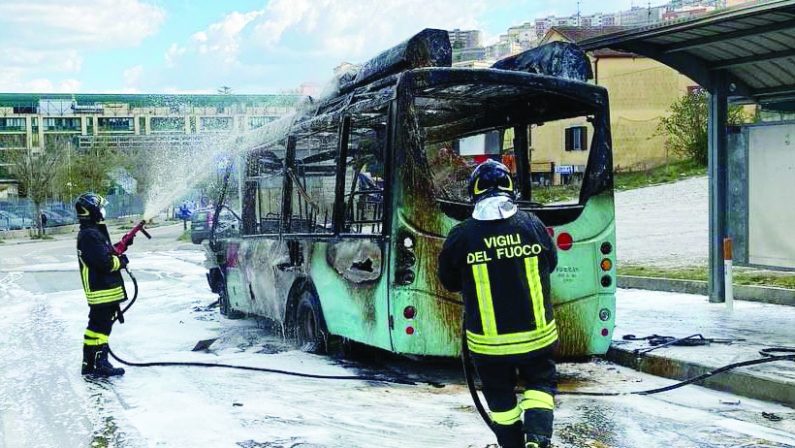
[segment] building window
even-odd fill
[[[231,130],[233,125],[233,121],[232,117],[201,117],[201,126],[202,130],[213,131],[222,131]]]
[[[22,134],[0,134],[0,149],[22,148],[26,148],[26,135]]]
[[[253,116],[249,118],[249,129],[255,129],[261,127],[275,119],[274,117],[262,116]]]
[[[587,134],[587,127],[583,126],[576,126],[565,129],[565,151],[588,151]]]
[[[150,123],[152,132],[185,132],[185,117],[152,117]]]
[[[43,121],[45,131],[81,131],[81,125],[80,118],[44,118]]]
[[[130,117],[99,117],[97,119],[99,131],[106,132],[129,132],[134,131],[134,118]]]
[[[25,118],[0,118],[0,131],[26,131]]]

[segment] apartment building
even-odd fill
[[[201,95],[113,94],[53,94],[13,93],[0,95],[0,156],[4,150],[24,148],[38,150],[58,139],[66,138],[79,148],[89,148],[99,141],[122,148],[166,143],[177,145],[191,144],[209,135],[228,132],[253,130],[293,111],[301,97],[297,95]],[[0,157],[0,185],[14,183],[8,171],[8,164]]]

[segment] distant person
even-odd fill
[[[44,212],[41,212],[40,217],[42,229],[42,234],[46,234],[46,230],[48,218]]]
[[[123,375],[125,371],[121,368],[114,368],[108,360],[109,349],[108,344],[112,326],[120,311],[120,303],[128,299],[120,271],[128,265],[128,258],[124,255],[116,255],[104,219],[105,214],[104,209],[106,202],[102,197],[93,193],[85,193],[77,199],[75,206],[80,225],[77,241],[77,252],[83,288],[90,308],[88,326],[84,334],[82,375],[111,376]]]
[[[450,230],[439,257],[439,279],[449,291],[461,292],[464,300],[466,340],[483,386],[483,392],[491,412],[494,431],[502,448],[545,448],[550,446],[552,435],[556,368],[552,355],[558,339],[550,292],[550,274],[557,266],[557,254],[544,225],[534,214],[517,209],[515,202],[516,194],[510,172],[505,165],[489,159],[475,168],[469,180],[469,193],[474,205],[472,216]],[[518,404],[515,392],[518,374],[527,388]]]

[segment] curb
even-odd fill
[[[722,391],[755,399],[780,403],[795,408],[795,385],[791,382],[779,381],[753,374],[746,369],[739,369],[723,373],[709,378],[697,384],[715,390]],[[612,345],[606,355],[607,359],[620,365],[645,373],[680,381],[712,371],[717,367],[710,367],[700,364],[668,358],[652,354],[647,354],[639,357],[631,350]]]
[[[662,278],[620,275],[617,280],[618,288],[640,289],[701,295],[708,295],[708,285],[707,281]],[[734,299],[781,305],[795,306],[795,290],[783,288],[745,285],[733,285]]]

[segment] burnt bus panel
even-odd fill
[[[423,144],[434,136],[420,128],[420,121],[438,123],[438,135],[454,136],[478,132],[548,117],[561,118],[586,113],[601,116],[596,126],[609,126],[605,112],[608,106],[605,89],[576,81],[563,80],[529,74],[453,69],[423,69],[410,72],[403,77],[399,95],[399,130],[394,157],[401,170],[395,182],[396,223],[392,227],[395,248],[399,253],[403,239],[409,237],[412,241],[415,275],[410,282],[402,280],[399,256],[392,260],[392,288],[390,292],[394,319],[393,344],[396,352],[454,356],[460,352],[461,305],[459,296],[448,292],[437,282],[438,255],[445,236],[452,227],[472,212],[467,204],[436,200]],[[559,355],[565,357],[604,353],[609,346],[613,325],[615,282],[603,287],[601,281],[599,246],[605,241],[615,246],[611,167],[603,164],[610,160],[609,128],[593,136],[597,141],[589,161],[590,176],[586,177],[580,204],[537,209],[558,232],[567,232],[575,238],[571,249],[560,252],[560,268],[552,275],[552,291],[561,339]],[[432,115],[427,107],[432,101],[416,107],[413,95],[422,95],[471,100],[474,107],[460,111],[439,109],[439,114],[448,114],[448,119]],[[472,114],[483,99],[501,105],[517,121],[507,123],[499,117],[474,118],[470,124],[454,117]],[[525,98],[558,98],[543,104],[524,101],[530,113],[517,115],[510,109],[512,102],[521,105]],[[404,310],[410,306],[416,310],[410,319],[405,316]],[[477,114],[488,115],[491,104],[487,103]],[[456,217],[445,214],[452,208],[457,209]],[[557,110],[547,109],[557,102]]]
[[[492,69],[519,71],[585,82],[593,78],[593,74],[589,58],[581,48],[575,44],[567,42],[551,42],[517,54],[501,59],[491,66]]]
[[[425,29],[408,40],[381,53],[364,64],[358,71],[355,76],[344,76],[340,81],[340,92],[346,92],[381,78],[410,69],[422,67],[449,67],[452,63],[452,50],[447,31],[435,29]]]

